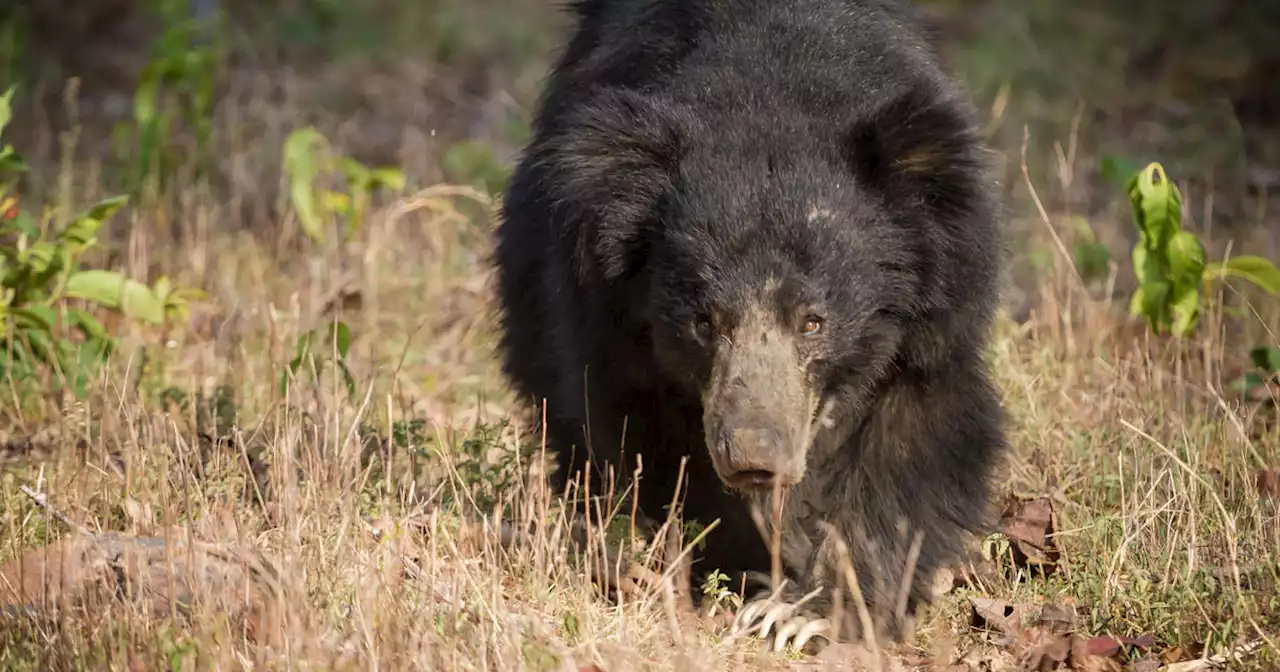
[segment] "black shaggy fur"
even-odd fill
[[[928,600],[929,578],[960,551],[962,535],[983,524],[993,469],[1005,445],[999,399],[985,369],[983,351],[995,307],[1001,256],[999,205],[968,105],[938,64],[908,9],[887,0],[577,0],[577,30],[554,68],[535,119],[533,139],[519,162],[506,194],[496,248],[505,373],[521,393],[547,411],[549,445],[559,454],[559,485],[591,462],[594,493],[608,464],[617,481],[629,481],[636,452],[644,456],[638,506],[652,518],[664,518],[682,456],[689,456],[683,516],[706,522],[721,518],[694,566],[698,571],[770,572],[769,552],[747,510],[753,498],[723,486],[708,455],[703,402],[717,348],[729,347],[723,327],[744,310],[775,310],[784,323],[795,305],[822,307],[822,340],[796,356],[805,379],[827,411],[802,420],[813,424],[804,477],[786,496],[781,558],[796,597],[819,585],[838,590],[843,579],[822,520],[835,527],[851,550],[863,593],[892,637],[904,624],[892,612],[907,579],[907,615]],[[915,534],[922,533],[915,577],[903,577]],[[822,616],[832,592],[810,604]]]

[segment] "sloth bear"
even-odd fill
[[[928,602],[935,570],[957,558],[965,535],[985,526],[990,481],[1006,444],[1001,403],[983,360],[1002,270],[1001,206],[972,110],[945,73],[910,9],[887,0],[573,0],[574,33],[552,69],[534,118],[532,139],[518,160],[502,202],[494,250],[503,370],[516,391],[545,410],[547,439],[557,458],[556,486],[589,473],[594,493],[610,481],[627,487],[639,459],[638,508],[650,517],[664,517],[683,467],[682,516],[717,524],[695,557],[695,576],[717,569],[738,581],[770,575],[773,498],[782,493],[779,556],[784,586],[767,584],[738,611],[737,628],[776,627],[774,645],[866,636],[859,617],[828,618],[834,606],[864,600],[879,636],[900,640],[918,607]]]

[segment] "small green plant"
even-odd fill
[[[281,374],[280,385],[280,392],[282,396],[287,394],[290,382],[305,365],[307,370],[318,378],[323,364],[328,360],[341,375],[349,396],[353,398],[356,394],[355,380],[346,362],[352,338],[350,328],[343,321],[333,321],[326,330],[314,329],[299,337],[295,345],[295,356],[288,364],[287,370]]]
[[[0,147],[0,333],[7,347],[0,371],[18,380],[37,379],[40,372],[52,370],[62,376],[52,384],[60,386],[66,381],[77,396],[84,397],[91,374],[113,349],[114,342],[100,322],[87,310],[76,305],[76,300],[121,312],[127,316],[162,325],[187,309],[187,301],[202,294],[197,291],[173,288],[165,277],[152,288],[112,271],[79,268],[82,256],[97,245],[96,235],[101,226],[127,204],[127,196],[107,198],[61,224],[55,224],[48,208],[37,218],[20,206],[15,191],[19,177],[28,170],[24,158],[7,142]],[[12,86],[0,98],[0,135],[11,118]]]
[[[305,232],[313,241],[320,243],[326,240],[328,230],[338,224],[347,240],[363,225],[373,194],[382,189],[399,192],[406,186],[403,171],[391,167],[371,168],[353,159],[336,154],[326,138],[316,128],[306,127],[292,132],[284,144],[283,163],[289,183],[290,200]],[[342,189],[330,189],[316,184],[323,179],[332,179],[336,176],[341,179]]]
[[[172,173],[172,158],[166,154],[171,148],[171,132],[177,121],[184,122],[196,136],[196,170],[203,172],[207,167],[212,140],[215,85],[219,64],[219,50],[206,23],[188,16],[188,3],[171,0],[161,0],[158,7],[165,29],[153,45],[151,58],[144,68],[134,94],[133,109],[134,134],[129,141],[136,149],[132,188],[139,188],[154,177],[156,188],[163,188],[163,176]]]
[[[701,585],[701,593],[711,600],[707,615],[713,617],[720,608],[726,605],[730,608],[736,610],[742,606],[742,599],[729,585],[729,577],[717,569],[709,573]]]
[[[1250,359],[1254,369],[1247,372],[1240,378],[1235,380],[1229,385],[1230,389],[1243,394],[1248,399],[1260,401],[1268,401],[1272,399],[1272,393],[1280,383],[1280,348],[1269,346],[1257,346],[1250,351]]]
[[[1222,262],[1207,263],[1204,246],[1192,232],[1182,230],[1182,198],[1177,186],[1168,179],[1164,169],[1159,163],[1152,163],[1129,178],[1126,189],[1131,203],[1134,221],[1139,231],[1139,240],[1132,253],[1135,274],[1139,285],[1132,297],[1129,309],[1134,316],[1143,316],[1152,330],[1158,334],[1170,330],[1176,337],[1185,337],[1195,328],[1202,310],[1202,290],[1206,282],[1233,276],[1247,280],[1273,295],[1280,293],[1280,269],[1264,258],[1253,256],[1238,256]]]
[[[1104,243],[1098,239],[1093,229],[1083,217],[1076,216],[1071,219],[1077,234],[1073,250],[1074,262],[1082,278],[1087,282],[1099,280],[1106,277],[1111,259],[1110,251]]]

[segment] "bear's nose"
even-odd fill
[[[774,429],[762,428],[746,428],[733,430],[722,436],[727,468],[725,478],[727,484],[734,489],[749,490],[772,489],[776,475],[780,470],[779,460],[784,459],[786,447],[782,433]]]

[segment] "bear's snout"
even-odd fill
[[[789,452],[785,435],[779,431],[767,428],[741,428],[722,433],[720,450],[725,455],[723,480],[729,487],[739,490],[768,490],[774,488],[775,478],[781,476],[783,487],[792,485],[785,455]]]

